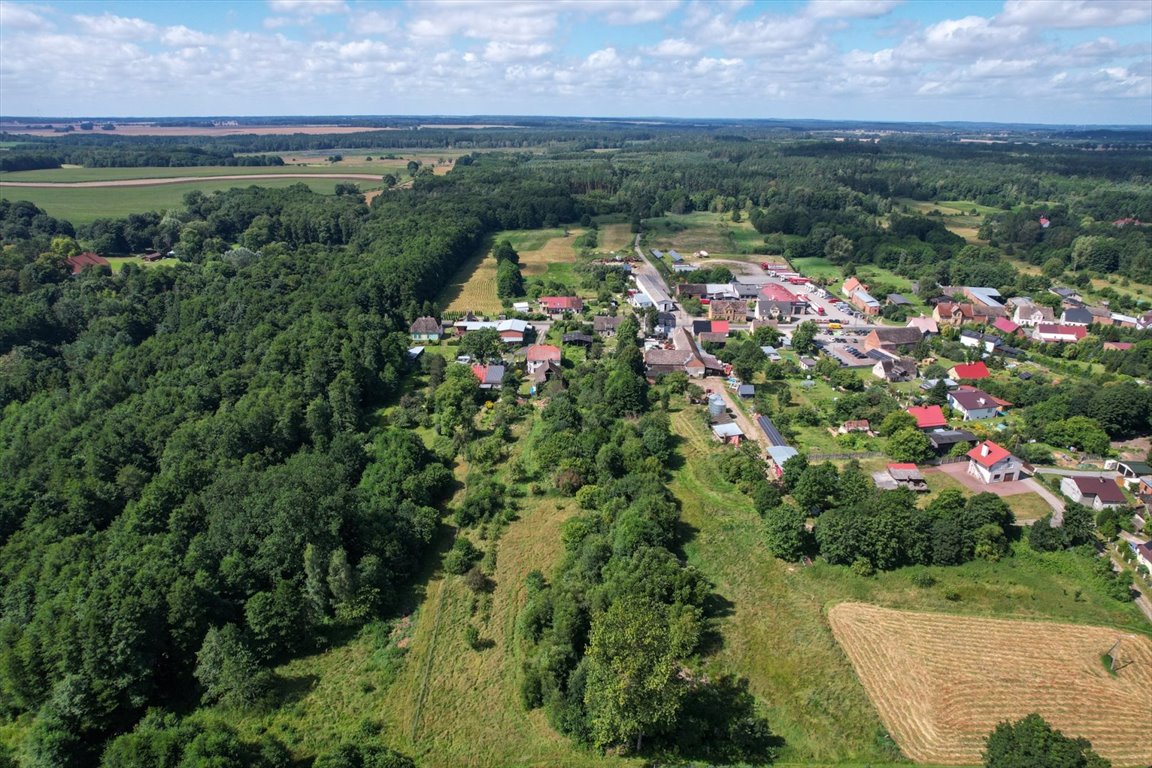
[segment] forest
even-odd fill
[[[487,406],[468,368],[433,366],[425,426],[378,419],[382,405],[411,405],[408,324],[420,315],[438,315],[440,288],[499,231],[591,223],[599,216],[633,222],[702,210],[749,218],[766,248],[792,257],[821,256],[838,266],[876,264],[929,286],[968,282],[997,286],[1007,295],[1043,290],[1055,277],[1086,280],[1105,273],[1152,283],[1152,227],[1114,225],[1120,219],[1152,220],[1152,157],[1130,149],[1091,153],[1077,146],[976,147],[926,139],[855,145],[810,138],[767,140],[726,127],[716,133],[596,127],[481,132],[438,129],[360,135],[231,137],[224,142],[74,135],[19,145],[4,160],[111,165],[231,164],[239,153],[366,147],[476,148],[446,176],[416,175],[410,188],[388,190],[367,204],[359,194],[319,195],[302,186],[188,194],[181,207],[74,226],[25,202],[0,201],[0,716],[24,730],[20,763],[33,766],[289,765],[288,748],[271,737],[252,741],[226,726],[180,718],[201,703],[242,709],[266,700],[277,664],[338,643],[342,634],[392,614],[430,557],[446,519],[465,529],[501,519],[510,494],[491,478],[462,490],[452,471],[459,456],[482,467],[511,439],[506,428],[481,439],[473,425],[486,412],[512,420],[517,394],[503,391]],[[743,679],[692,677],[692,663],[711,642],[710,584],[682,560],[677,503],[666,486],[676,447],[658,389],[646,383],[634,325],[624,324],[615,350],[568,373],[568,387],[551,395],[524,437],[539,474],[580,510],[563,528],[563,559],[555,571],[532,573],[515,641],[523,652],[521,700],[582,748],[726,762],[768,760],[777,742]],[[947,565],[1005,554],[1013,532],[997,499],[943,495],[922,508],[898,494],[875,496],[858,469],[790,462],[779,489],[736,459],[729,470],[755,500],[774,554],[884,570],[915,564]],[[1048,405],[1004,392],[1032,414],[1036,433],[1084,415],[1097,417],[1110,438],[1147,430],[1146,391],[1054,381]],[[975,246],[902,200],[973,200],[993,209]],[[65,260],[83,248],[109,256],[172,250],[179,264],[72,273]],[[381,747],[349,744],[315,758],[315,766],[411,765],[408,758]],[[1152,343],[1134,336],[1133,355],[1093,352],[1110,372],[1147,375]],[[462,544],[444,564],[468,574],[478,555]],[[505,294],[522,291],[513,256],[503,255]],[[1117,293],[1115,307],[1137,308],[1137,300]],[[1041,276],[1024,273],[1017,262],[1043,267]],[[1038,547],[1079,546],[1077,538]],[[805,508],[781,503],[787,492]]]

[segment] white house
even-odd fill
[[[1008,482],[1024,478],[1024,465],[1022,461],[1013,455],[1006,449],[990,441],[984,441],[969,451],[967,455],[969,459],[968,474],[978,478],[985,484],[997,482]]]
[[[1052,323],[1055,319],[1053,310],[1046,306],[1036,304],[1028,302],[1017,304],[1012,319],[1017,324],[1022,326],[1033,327],[1041,323]]]
[[[1127,502],[1121,489],[1113,479],[1099,476],[1071,476],[1062,478],[1060,484],[1061,492],[1072,501],[1088,506],[1098,511],[1108,507],[1124,506]]]
[[[976,420],[994,418],[999,407],[995,399],[980,390],[969,389],[956,391],[948,393],[948,400],[950,405],[963,415],[964,420]]]
[[[1138,563],[1151,574],[1152,572],[1152,543],[1148,542],[1137,544],[1132,542],[1129,545],[1135,553]]]

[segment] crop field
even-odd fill
[[[323,194],[333,194],[340,179],[288,179],[271,177],[248,181],[206,180],[155,186],[122,187],[50,188],[11,187],[0,184],[0,199],[31,201],[52,216],[65,219],[77,225],[88,223],[98,218],[121,217],[145,211],[160,211],[181,206],[184,195],[191,191],[211,192],[255,185],[271,188],[281,188],[297,184],[305,184],[314,191]]]
[[[763,238],[747,221],[731,222],[729,214],[697,212],[688,214],[668,214],[659,218],[644,220],[645,230],[648,234],[647,247],[662,250],[675,249],[688,259],[698,250],[708,251],[711,257],[744,260],[751,254],[764,251]]]
[[[525,278],[542,276],[559,282],[573,284],[575,276],[571,269],[576,257],[572,243],[584,230],[572,229],[566,238],[564,229],[541,229],[507,231],[495,234],[493,243],[507,238],[520,255],[521,271]],[[494,313],[502,310],[502,304],[496,293],[496,263],[486,248],[458,271],[453,282],[446,287],[441,297],[441,304],[449,311],[472,311],[478,313]]]
[[[598,227],[598,250],[603,252],[612,253],[624,249],[630,249],[634,238],[629,224],[605,224]]]
[[[957,765],[979,763],[984,739],[997,723],[1037,712],[1068,736],[1089,738],[1097,752],[1119,766],[1147,765],[1152,759],[1152,744],[1147,740],[1149,690],[1152,686],[1152,640],[1105,627],[1018,621],[892,610],[849,601],[832,607],[827,614],[832,628],[884,722],[905,754],[915,760]],[[1099,658],[1119,640],[1118,653],[1127,664],[1112,675]]]

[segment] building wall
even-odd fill
[[[1080,504],[1083,496],[1079,488],[1071,478],[1066,477],[1062,479],[1060,484],[1061,492],[1072,501]]]

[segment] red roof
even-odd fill
[[[537,344],[528,347],[526,351],[526,359],[533,362],[550,360],[560,362],[562,354],[560,348],[552,345],[546,345]]]
[[[471,366],[471,370],[478,380],[482,383],[485,379],[488,366],[477,364]]]
[[[991,441],[986,440],[975,447],[968,452],[967,456],[985,468],[989,468],[1012,455],[1008,450],[998,445]]]
[[[916,470],[917,468],[916,463],[891,463],[887,465],[887,470]]]
[[[794,302],[798,301],[798,296],[780,284],[768,283],[763,286],[760,291],[761,296],[769,300],[773,301]]]
[[[999,317],[992,323],[993,327],[1003,332],[1011,334],[1019,331],[1020,326],[1005,317]]]
[[[1105,342],[1103,346],[1103,350],[1124,351],[1128,351],[1133,347],[1133,343],[1129,342]]]
[[[1118,504],[1125,504],[1126,500],[1123,493],[1114,480],[1102,477],[1092,476],[1075,476],[1070,478],[1084,496],[1097,496],[1103,503]]]
[[[730,329],[729,326],[729,321],[725,320],[711,320],[711,333],[719,333],[728,334]]]
[[[940,427],[946,427],[948,424],[940,406],[936,405],[928,406],[915,406],[907,408],[907,412],[913,416],[916,420],[918,429],[930,429]]]
[[[959,379],[979,379],[988,378],[990,374],[988,369],[984,362],[978,362],[969,364],[958,364],[953,369],[955,377]]]
[[[583,307],[582,299],[578,297],[560,296],[539,297],[540,304],[547,309],[566,310],[581,311]]]
[[[1079,340],[1083,339],[1087,333],[1086,327],[1080,326],[1069,326],[1057,324],[1042,324],[1037,324],[1037,330],[1040,335],[1053,335],[1072,336]]]
[[[85,268],[91,266],[109,266],[109,261],[93,252],[84,252],[67,258],[67,263],[72,267],[72,274],[78,274]]]

